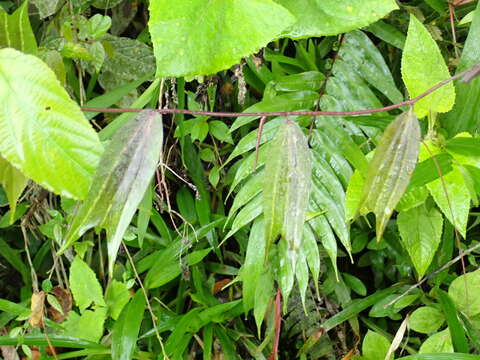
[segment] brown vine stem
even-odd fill
[[[259,117],[284,116],[298,116],[302,115],[311,116],[349,116],[364,115],[397,109],[403,106],[411,106],[440,88],[453,81],[471,74],[479,75],[480,71],[480,62],[470,68],[438,83],[423,93],[411,99],[395,104],[384,107],[362,110],[341,112],[337,111],[299,111],[277,112],[253,112],[249,113],[227,112],[197,111],[182,109],[156,109],[152,111],[162,114],[178,114],[197,115],[217,117],[246,117],[250,116]],[[89,112],[118,113],[136,113],[145,110],[141,108],[105,108],[81,107],[82,111]],[[464,80],[469,81],[471,78]]]

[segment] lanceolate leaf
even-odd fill
[[[145,297],[142,291],[138,290],[136,295],[124,309],[120,315],[119,319],[115,323],[112,334],[112,359],[119,360],[131,360],[134,351],[145,309]]]
[[[61,86],[52,70],[38,58],[8,48],[0,50],[0,121],[0,151],[2,156],[27,176],[46,188],[61,195],[74,198],[83,199],[86,195],[103,148],[97,135],[82,113],[78,105],[70,99],[67,93]]]
[[[0,182],[4,188],[6,194],[9,202],[10,208],[10,223],[12,223],[15,215],[16,204],[18,199],[28,183],[28,179],[19,171],[15,168],[7,161],[2,157],[0,155]]]
[[[149,27],[157,63],[157,73],[161,76],[188,76],[210,74],[226,69],[239,62],[241,58],[249,55],[257,51],[279,35],[285,28],[293,23],[295,19],[286,9],[271,0],[238,0],[234,2],[230,1],[216,0],[206,2],[202,0],[178,0],[173,2],[168,0],[150,1],[150,14]]]
[[[0,6],[0,47],[7,47],[14,48],[28,54],[37,54],[37,43],[29,21],[28,10],[28,1],[25,0],[21,6],[11,15],[8,15]]]
[[[96,226],[106,229],[108,240],[109,270],[112,271],[117,252],[125,232],[141,200],[154,173],[161,152],[163,136],[162,120],[160,115],[152,111],[144,111],[116,132],[101,159],[91,187],[86,199],[77,212],[65,237],[65,243],[60,251],[62,252],[81,236],[87,230]]]
[[[439,48],[428,31],[413,14],[411,15],[407,37],[402,57],[402,78],[409,92],[411,98],[416,97],[439,82],[450,77],[449,72]],[[446,112],[451,109],[455,101],[455,91],[451,82],[416,103],[414,107],[417,117],[421,118],[427,115],[430,111],[437,112]]]
[[[295,253],[301,245],[302,236],[310,188],[311,170],[311,156],[305,136],[297,124],[291,121],[286,121],[281,127],[270,145],[269,154],[267,158],[264,176],[263,207],[265,222],[265,232],[267,248],[281,235],[287,241],[293,267],[295,270]]]
[[[386,225],[390,217],[398,202],[404,193],[408,185],[412,174],[417,162],[421,134],[417,119],[410,108],[410,110],[398,116],[386,129],[377,147],[373,158],[370,163],[363,191],[363,199],[360,208],[363,213],[362,208],[367,212],[371,211],[375,213],[376,217],[376,223],[377,239],[381,238]]]
[[[453,109],[447,114],[444,122],[442,123],[452,136],[462,131],[467,131],[472,133],[476,133],[480,127],[480,78],[476,77],[470,83],[456,82],[457,100]],[[478,45],[480,42],[480,3],[478,3],[466,42],[462,52],[460,63],[457,69],[457,73],[463,71],[471,67],[480,62],[480,55]]]
[[[400,212],[397,219],[397,222],[403,245],[409,254],[413,264],[420,279],[424,276],[433,258],[440,243],[442,234],[443,218],[440,212],[434,207],[428,209],[426,203],[406,211]]]
[[[298,21],[294,25],[287,29],[283,35],[293,38],[302,38],[314,36],[334,35],[363,27],[375,22],[383,17],[393,10],[398,9],[394,0],[365,0],[360,2],[355,0],[275,0],[279,3],[284,6],[296,16]]]

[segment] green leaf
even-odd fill
[[[70,267],[70,275],[69,277],[70,287],[76,304],[79,308],[82,314],[93,302],[97,305],[106,306],[102,293],[102,289],[93,270],[83,261],[80,257],[76,256]]]
[[[123,0],[94,0],[92,4],[95,7],[99,9],[109,9],[114,7],[120,4]]]
[[[255,296],[254,301],[254,316],[257,327],[258,332],[260,335],[261,327],[262,323],[265,317],[268,307],[272,300],[274,295],[274,280],[271,268],[264,268],[261,273],[259,279],[257,283]]]
[[[40,335],[25,335],[21,337],[0,336],[0,345],[4,345],[17,346],[19,343],[24,344],[31,346],[50,346],[52,345],[57,347],[74,348],[97,349],[106,349],[106,347],[102,345],[95,342],[86,341],[81,339],[69,336],[50,334],[48,340],[43,333]]]
[[[375,213],[377,219],[376,223],[377,239],[381,238],[386,225],[400,199],[403,195],[409,183],[412,174],[417,162],[420,138],[420,129],[417,119],[410,108],[410,110],[398,116],[386,129],[375,151],[374,156],[369,165],[369,169],[365,182],[363,193],[363,199],[360,208],[362,213],[371,211]]]
[[[434,257],[441,240],[443,222],[443,218],[440,212],[434,207],[429,208],[424,204],[406,211],[400,212],[397,218],[397,222],[403,246],[407,251],[417,272],[418,278],[422,278],[425,274]]]
[[[85,24],[81,24],[79,28],[79,37],[83,38],[92,39],[97,39],[101,37],[106,34],[110,27],[111,27],[112,21],[110,17],[99,14],[95,14],[95,15],[88,19]]]
[[[100,155],[103,150],[97,135],[82,113],[78,105],[71,100],[64,88],[62,88],[52,70],[38,58],[24,54],[12,49],[1,49],[0,54],[0,100],[2,104],[0,111],[0,151],[3,157],[27,176],[46,188],[63,196],[81,199],[85,197],[90,186]]]
[[[11,15],[9,15],[0,7],[0,32],[0,47],[8,47],[16,49],[28,54],[37,54],[37,45],[35,37],[30,24],[28,13],[28,1],[24,1],[22,5]]]
[[[353,0],[275,0],[279,3],[287,8],[297,18],[297,22],[285,31],[283,35],[293,38],[303,38],[315,36],[335,35],[366,26],[380,19],[398,7],[394,0],[367,0],[360,2]]]
[[[455,227],[464,238],[466,234],[466,230],[470,208],[470,204],[471,200],[469,191],[461,172],[457,166],[453,166],[453,170],[441,178],[427,184],[427,188],[444,215]]]
[[[127,288],[126,284],[113,279],[108,288],[105,297],[105,301],[108,307],[108,314],[115,320],[117,320],[121,312],[124,307],[129,301],[131,297],[130,293]]]
[[[228,127],[224,122],[220,121],[212,121],[208,123],[209,128],[209,132],[217,139],[223,142],[233,144],[233,140],[230,133],[229,134],[229,129]]]
[[[342,273],[342,275],[343,279],[347,286],[360,296],[366,296],[367,292],[367,289],[363,282],[358,278],[354,276],[347,273]]]
[[[379,360],[384,359],[388,352],[390,346],[390,342],[383,336],[378,333],[374,332],[369,329],[363,340],[362,347],[362,355],[363,353],[362,359],[367,360]]]
[[[0,155],[0,184],[2,184],[8,199],[10,208],[10,224],[12,224],[14,220],[15,213],[17,201],[28,183],[28,179],[19,171],[15,168],[7,161],[2,157]]]
[[[457,99],[453,109],[446,115],[442,124],[449,132],[451,136],[463,131],[467,131],[471,133],[476,133],[480,127],[480,78],[477,78],[468,83],[458,82],[456,84]],[[465,70],[480,62],[480,55],[478,51],[478,45],[480,42],[480,2],[476,8],[468,36],[462,51],[462,55],[460,59],[460,63],[457,69],[457,73]]]
[[[163,139],[163,131],[162,118],[158,113],[151,111],[143,111],[133,120],[117,131],[103,154],[91,187],[86,199],[75,216],[65,237],[65,242],[59,252],[63,252],[86,231],[95,226],[106,229],[108,241],[109,271],[112,272],[118,249],[126,230],[142,199],[153,175],[160,157]]]
[[[31,284],[31,273],[29,268],[23,260],[20,254],[20,251],[9,246],[9,244],[2,238],[0,238],[0,255],[16,270],[21,274],[22,279],[25,284]]]
[[[400,358],[397,360],[478,360],[478,355],[474,355],[459,353],[431,353],[429,354],[416,354],[405,357]]]
[[[70,311],[67,319],[62,324],[65,329],[65,335],[77,337],[81,339],[93,342],[98,342],[103,334],[103,327],[106,316],[107,309],[104,307],[100,307],[93,310],[86,310],[80,315],[73,311]]]
[[[456,308],[470,317],[480,314],[480,298],[475,294],[478,294],[480,290],[480,270],[468,273],[467,274],[456,277],[449,287],[448,294],[455,304]]]
[[[150,13],[149,28],[157,61],[157,76],[166,77],[174,77],[212,74],[230,67],[240,62],[240,59],[254,53],[278,36],[284,29],[295,21],[294,17],[284,8],[269,0],[238,0],[234,3],[215,0],[206,3],[202,0],[184,0],[172,2],[167,0],[150,1]]]
[[[441,311],[434,307],[428,306],[422,306],[414,311],[410,316],[409,321],[409,325],[411,329],[415,331],[420,333],[427,334],[434,332],[442,326],[445,321],[445,317]]]
[[[295,254],[301,245],[302,236],[310,189],[311,167],[311,156],[305,135],[297,124],[291,121],[286,121],[280,128],[277,134],[270,144],[269,156],[266,160],[264,177],[263,204],[266,243],[267,249],[281,235],[287,242],[293,269],[295,269]]]
[[[40,18],[43,19],[54,14],[56,11],[60,2],[59,0],[32,0],[39,12]],[[24,1],[27,2],[29,1]]]
[[[138,290],[135,296],[131,301],[124,309],[115,323],[112,332],[112,359],[118,360],[116,359],[127,360],[132,359],[133,354],[137,340],[146,304],[145,297],[142,290]]]
[[[439,48],[429,32],[415,16],[411,15],[407,37],[402,57],[402,77],[412,99],[441,81],[451,77]],[[449,83],[416,103],[414,106],[415,112],[418,118],[422,118],[431,112],[447,112],[452,108],[455,101],[455,90],[453,84]]]
[[[437,353],[435,352],[441,353],[452,352],[453,354],[454,349],[453,349],[451,337],[448,329],[443,330],[431,336],[426,340],[422,344],[419,351],[420,354],[425,353]]]

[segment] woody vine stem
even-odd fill
[[[464,82],[468,82],[480,75],[480,62],[470,68],[440,82],[435,85],[421,94],[411,99],[395,104],[384,107],[377,108],[343,112],[339,111],[300,111],[278,112],[249,112],[251,113],[200,111],[196,111],[184,109],[156,109],[152,111],[162,114],[177,114],[198,115],[218,117],[244,117],[251,116],[260,117],[283,116],[298,116],[302,115],[313,116],[348,116],[363,115],[393,110],[405,106],[412,106],[420,100],[431,94],[435,91],[449,83],[462,77]],[[81,107],[82,111],[88,112],[109,113],[136,113],[145,110],[141,108],[109,108]]]

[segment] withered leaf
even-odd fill
[[[31,309],[32,313],[30,317],[29,322],[32,327],[37,328],[43,327],[43,319],[45,299],[46,295],[44,291],[40,291],[32,293],[31,302]]]

